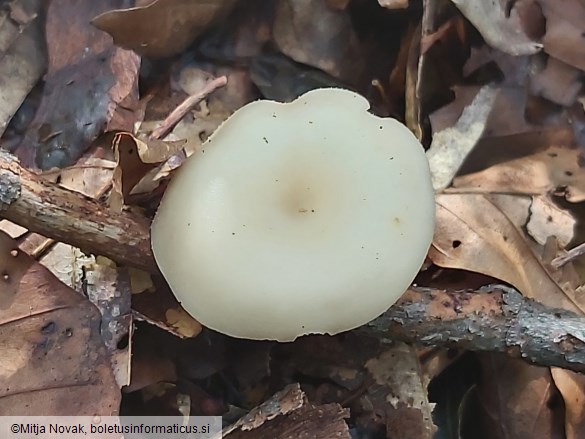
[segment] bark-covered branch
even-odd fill
[[[476,351],[502,352],[514,357],[524,359],[539,365],[560,367],[585,373],[585,318],[569,311],[548,308],[537,302],[525,298],[516,290],[503,286],[488,286],[479,291],[447,291],[422,288],[412,288],[404,294],[401,300],[380,317],[366,325],[363,330],[381,337],[426,345],[441,346],[451,346]]]
[[[148,219],[128,212],[115,213],[97,201],[76,192],[65,189],[55,184],[48,182],[41,177],[21,167],[13,156],[0,149],[0,216],[37,233],[72,245],[90,253],[105,256],[119,263],[136,267],[152,272],[156,270],[150,246]]]
[[[504,352],[510,355],[526,359],[536,364],[555,366],[585,372],[585,318],[567,311],[551,309],[523,297],[516,291],[502,287],[492,287],[481,291],[459,292],[411,288],[398,303],[380,317],[362,329],[379,337],[427,345],[455,346],[476,351]],[[150,248],[148,219],[127,212],[113,213],[97,201],[45,181],[40,177],[24,169],[7,153],[0,151],[0,216],[40,234],[78,247],[85,251],[106,256],[119,263],[144,269],[150,272],[158,272]]]

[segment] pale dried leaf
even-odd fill
[[[154,178],[158,173],[158,168],[167,160],[172,157],[184,147],[186,141],[182,140],[176,141],[148,140],[144,141],[139,139],[130,133],[120,132],[115,135],[112,141],[116,163],[112,179],[113,190],[110,195],[109,204],[111,209],[118,210],[125,204],[129,204],[130,195],[137,194],[150,193],[160,185],[160,179],[156,180]],[[135,189],[140,184],[140,190]]]
[[[363,72],[364,66],[363,53],[360,47],[360,41],[351,23],[351,17],[347,10],[331,10],[324,1],[298,0],[291,2],[287,0],[278,0],[276,8],[276,14],[273,30],[273,40],[280,51],[297,62],[309,65],[320,69],[334,77],[350,83],[355,82]]]
[[[5,232],[14,239],[17,239],[27,233],[27,229],[18,225],[7,220],[2,219],[0,222],[0,230]]]
[[[539,0],[543,13],[546,18],[546,32],[543,38],[544,49],[547,53],[564,62],[585,71],[585,46],[583,43],[583,28],[585,24],[585,4],[580,0]]]
[[[18,1],[8,2],[0,12],[0,136],[3,134],[9,122],[36,83],[41,77],[46,68],[47,56],[42,37],[42,20],[37,17],[42,8],[42,1],[35,0],[26,2]],[[12,20],[10,8],[17,9],[26,14],[21,24]]]
[[[115,164],[113,161],[95,157],[89,157],[78,162],[76,166],[61,171],[59,184],[66,188],[83,194],[93,198],[99,198],[110,185],[114,170]]]
[[[141,161],[147,163],[160,163],[164,162],[181,150],[187,142],[186,140],[167,141],[157,140],[150,140],[144,141],[134,138]]]
[[[130,278],[130,282],[131,290],[132,294],[137,294],[149,291],[151,292],[154,291],[154,285],[150,274],[142,270],[130,267],[128,267],[128,271]]]
[[[200,333],[202,329],[201,325],[181,308],[171,308],[166,310],[165,315],[167,324],[173,328],[178,333],[185,337],[190,338],[194,337]]]
[[[459,9],[465,17],[471,21],[481,34],[487,43],[493,47],[511,55],[529,55],[539,52],[542,48],[542,44],[534,41],[529,38],[522,29],[522,25],[520,17],[516,8],[512,8],[508,17],[504,0],[498,0],[489,1],[481,0],[451,0]]]
[[[581,80],[582,72],[576,68],[552,57],[549,57],[545,69],[537,74],[532,76],[530,86],[532,94],[543,97],[560,105],[566,106],[570,106],[575,102],[582,87],[582,82]]]
[[[557,368],[551,368],[552,377],[556,386],[562,395],[565,407],[565,430],[567,439],[579,439],[584,437],[585,433],[585,376],[576,372],[566,370]]]
[[[378,3],[383,7],[389,9],[403,9],[408,8],[409,4],[409,0],[378,0]]]
[[[466,107],[456,124],[439,132],[434,134],[430,149],[427,153],[428,158],[435,190],[441,190],[448,186],[467,156],[474,147],[484,131],[486,122],[490,114],[497,91],[487,85],[480,90],[470,105]]]
[[[577,221],[568,210],[559,208],[546,196],[533,197],[533,201],[530,210],[531,215],[530,220],[527,225],[527,231],[539,244],[545,245],[549,237],[555,236],[562,247],[566,247],[574,238],[575,227]]]
[[[585,200],[585,171],[579,166],[582,161],[580,150],[551,146],[547,150],[493,166],[482,171],[454,178],[453,185],[459,192],[466,191],[478,193],[505,193],[539,195],[553,192],[564,196],[570,202],[580,202]]]
[[[499,194],[491,194],[489,199],[493,204],[497,206],[514,225],[520,230],[527,224],[530,214],[530,207],[532,203],[531,197],[521,195]]]
[[[442,267],[462,269],[480,273],[500,279],[513,285],[527,297],[535,299],[551,307],[563,307],[579,312],[585,309],[585,303],[579,303],[575,297],[574,291],[563,290],[546,270],[539,259],[531,250],[522,234],[497,206],[486,196],[479,194],[442,194],[437,197],[436,229],[435,236],[429,255],[433,262]]]

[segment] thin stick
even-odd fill
[[[113,212],[97,201],[81,194],[61,187],[21,167],[11,155],[0,149],[0,216],[41,235],[66,243],[92,253],[105,256],[119,263],[137,267],[152,272],[157,271],[150,245],[149,233],[150,221],[145,217],[125,211],[118,213]]]
[[[555,268],[559,268],[571,261],[585,254],[585,243],[583,243],[570,250],[564,255],[559,256],[552,260],[551,265]]]
[[[227,83],[227,76],[221,76],[208,82],[203,89],[187,98],[167,116],[165,120],[151,133],[149,137],[151,140],[160,139],[170,132],[175,125],[195,106],[217,89],[226,85]]]

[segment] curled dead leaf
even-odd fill
[[[521,233],[501,210],[484,194],[442,194],[437,196],[436,227],[435,236],[429,255],[433,262],[442,267],[462,269],[481,273],[504,281],[514,286],[527,297],[533,298],[550,307],[565,308],[581,313],[585,311],[585,302],[576,298],[574,291],[564,290],[547,271],[538,257],[534,254]]]
[[[151,57],[169,57],[181,52],[198,36],[218,20],[226,16],[236,4],[235,0],[205,0],[201,1],[179,0],[157,0],[146,6],[110,11],[96,17],[91,21],[96,27],[110,34],[114,39],[115,44],[125,48],[130,49],[141,55]]]

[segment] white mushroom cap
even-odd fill
[[[363,325],[385,311],[403,294],[419,271],[431,242],[434,229],[434,197],[428,163],[421,145],[410,131],[396,120],[377,117],[367,112],[369,103],[358,94],[342,89],[319,89],[304,94],[292,103],[284,104],[271,101],[259,101],[246,105],[229,118],[181,168],[168,186],[152,226],[152,245],[156,261],[174,293],[185,309],[205,326],[234,337],[288,341],[309,333],[335,334]]]

